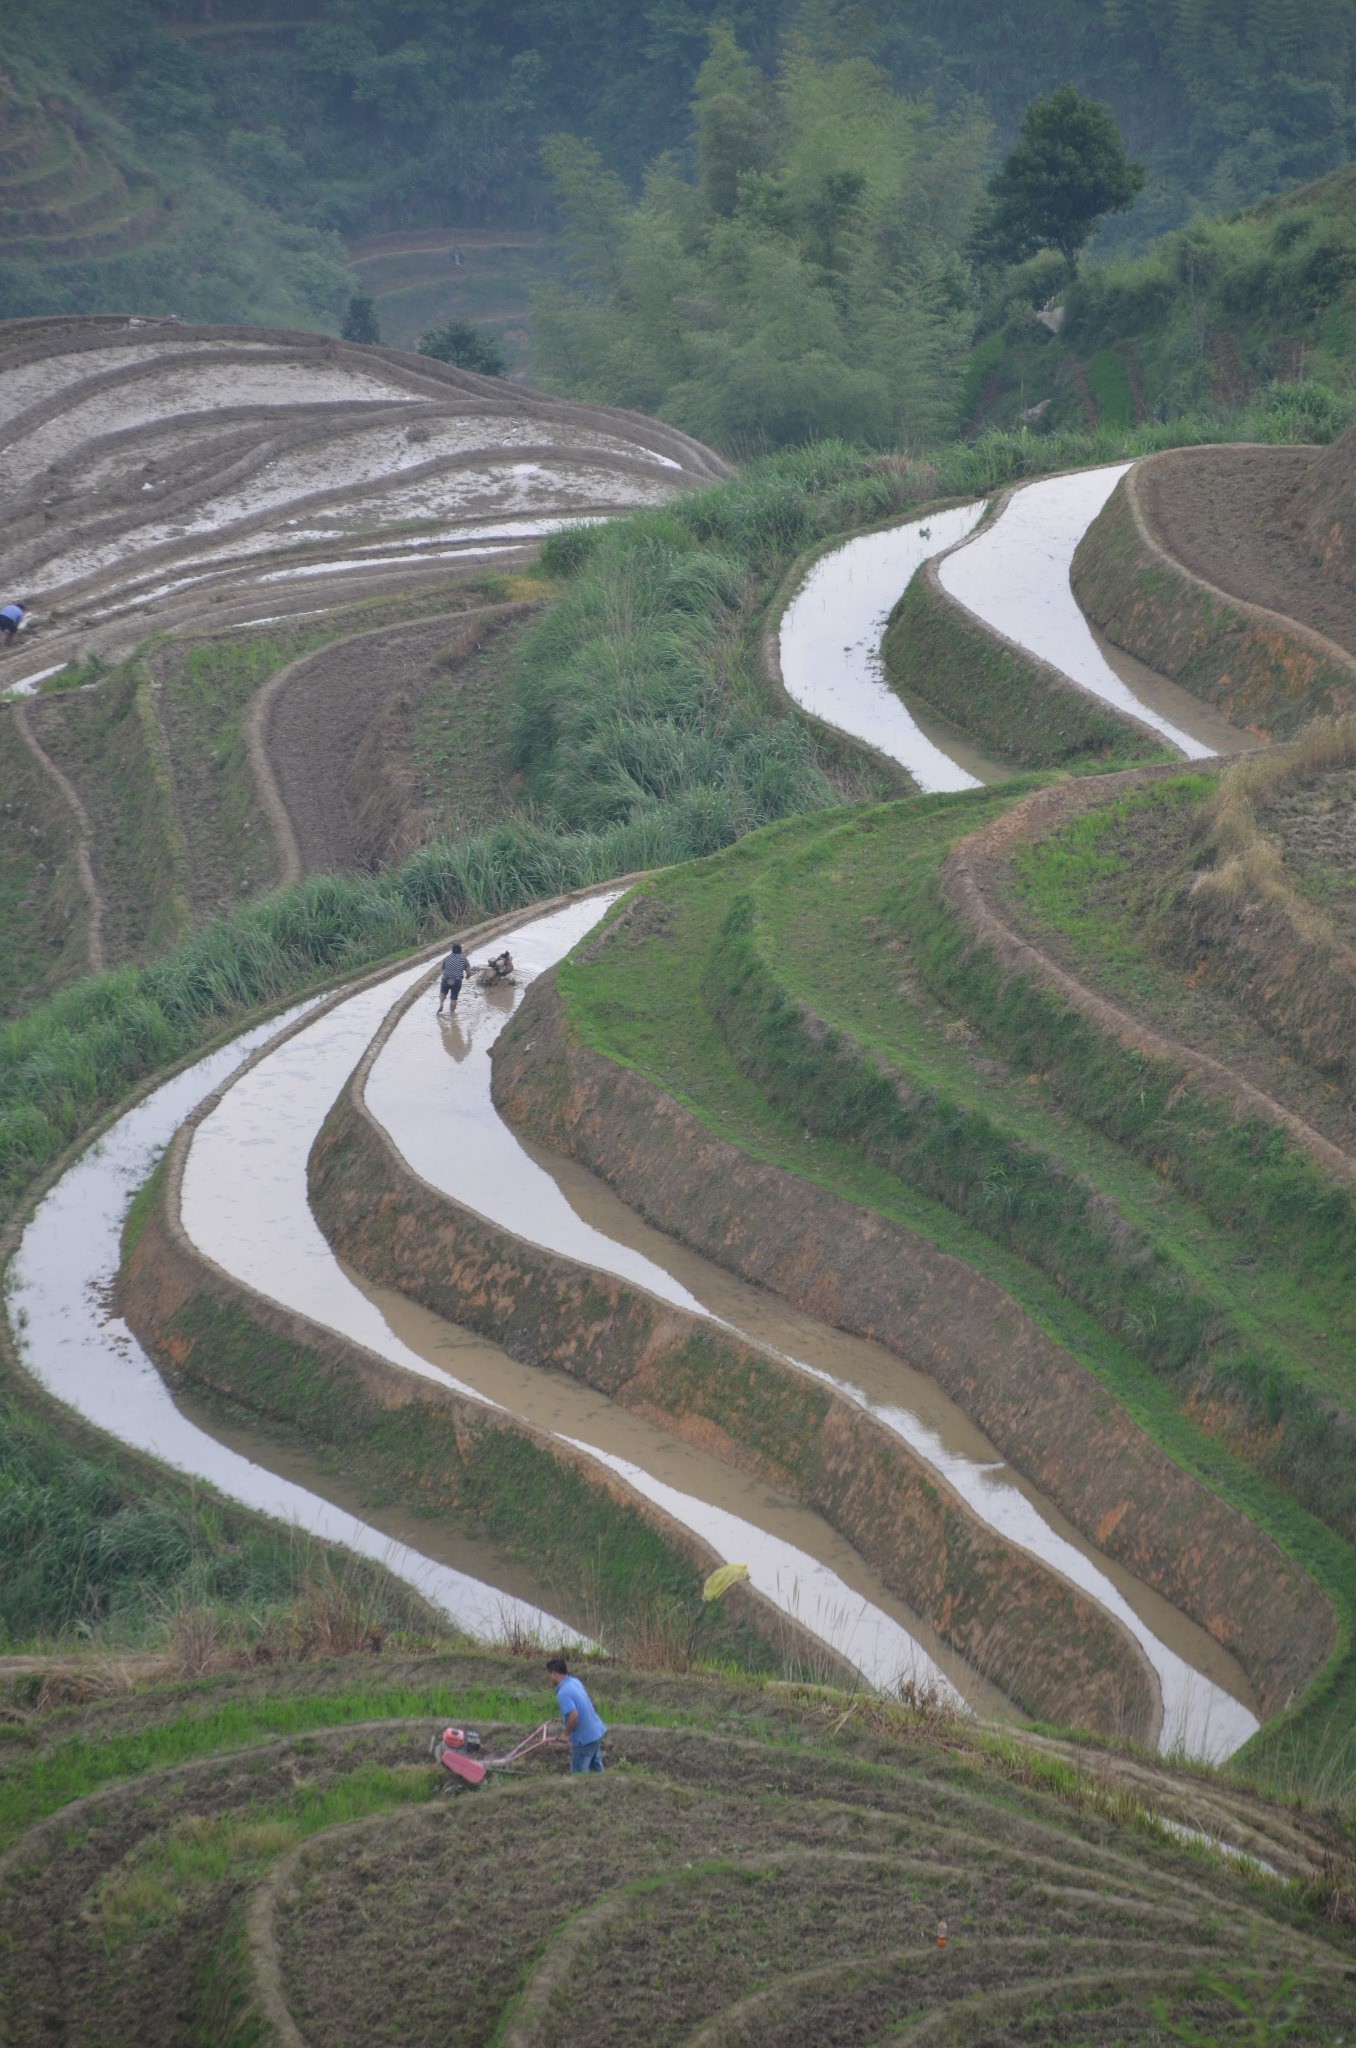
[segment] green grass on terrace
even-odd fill
[[[1124,1150],[1063,1111],[1036,1080],[1006,1072],[968,1018],[930,996],[907,957],[889,945],[902,875],[933,872],[947,846],[1031,785],[795,821],[758,834],[726,853],[645,885],[666,918],[649,936],[565,962],[559,984],[572,1021],[594,1048],[651,1076],[719,1135],[856,1203],[874,1209],[976,1267],[1008,1290],[1048,1333],[1096,1373],[1156,1443],[1265,1529],[1322,1584],[1338,1605],[1343,1637],[1337,1656],[1300,1708],[1274,1722],[1250,1745],[1239,1767],[1288,1785],[1346,1780],[1356,1763],[1356,1661],[1350,1654],[1356,1603],[1356,1550],[1194,1421],[1154,1365],[1034,1266],[903,1177],[823,1132],[809,1138],[800,1107],[779,1108],[734,1060],[709,1006],[711,963],[734,897],[752,888],[768,921],[767,939],[783,986],[864,1042],[878,1044],[912,1079],[961,1097],[1023,1142],[1049,1151],[1112,1195],[1244,1329],[1281,1333],[1313,1334],[1312,1304],[1282,1267],[1238,1273],[1230,1261],[1227,1235]]]
[[[150,1710],[141,1725],[100,1740],[87,1730],[54,1741],[35,1754],[0,1752],[0,1851],[39,1819],[100,1788],[147,1772],[311,1731],[387,1719],[446,1721],[451,1707],[448,1684],[431,1680],[423,1686],[370,1684],[325,1691],[322,1684],[312,1691],[275,1691],[217,1702],[213,1681],[203,1683],[192,1703],[157,1720]],[[520,1726],[555,1718],[554,1700],[539,1663],[525,1665],[523,1685],[459,1684],[455,1690],[455,1709],[462,1722],[504,1722]],[[600,1708],[612,1719],[633,1724],[701,1726],[719,1710],[720,1688],[716,1687],[709,1712],[668,1710],[649,1701],[641,1688],[590,1677],[590,1688]],[[739,1684],[747,1688],[758,1682],[741,1671]],[[155,1695],[145,1696],[153,1709]]]

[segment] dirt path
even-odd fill
[[[394,630],[380,629],[332,644],[302,658],[280,673],[251,721],[288,823],[296,874],[354,872],[372,864],[365,856],[351,776],[356,758],[374,722],[400,696],[417,703],[433,678],[435,659],[451,645],[468,616],[463,611]]]
[[[27,707],[17,700],[12,707],[12,714],[21,737],[45,775],[52,781],[75,818],[77,829],[76,861],[81,887],[89,906],[87,945],[90,974],[99,974],[107,964],[104,939],[105,901],[96,881],[91,859],[92,829],[88,813],[73,783],[43,748],[33,730]]]
[[[1005,891],[1012,857],[1019,847],[1054,834],[1078,814],[1113,800],[1119,792],[1178,773],[1177,767],[1143,770],[1036,791],[992,824],[959,843],[945,862],[941,877],[944,896],[968,928],[991,948],[1008,972],[1034,976],[1126,1048],[1187,1068],[1188,1078],[1228,1103],[1239,1116],[1259,1118],[1282,1129],[1326,1171],[1356,1181],[1356,1132],[1327,1135],[1233,1064],[1227,1064],[1205,1048],[1197,1032],[1191,1040],[1155,1030],[1144,1018],[1122,1008],[1087,985],[1049,949],[1021,933]]]
[[[1356,655],[1356,593],[1315,567],[1290,528],[1291,503],[1316,459],[1313,447],[1216,446],[1178,453],[1172,461],[1145,464],[1139,475],[1140,503],[1155,536],[1167,552],[1188,569],[1225,592],[1299,621]]]

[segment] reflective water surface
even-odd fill
[[[970,788],[994,778],[993,764],[982,764],[960,735],[942,740],[931,737],[887,683],[879,650],[889,614],[921,564],[968,535],[984,511],[983,501],[852,539],[818,558],[782,618],[778,650],[786,690],[807,711],[900,761],[926,793]]]
[[[259,1027],[190,1067],[145,1098],[74,1164],[46,1196],[26,1230],[11,1270],[7,1308],[25,1367],[49,1391],[107,1433],[253,1508],[386,1565],[473,1635],[494,1639],[516,1625],[553,1638],[572,1634],[559,1619],[441,1561],[429,1558],[251,1456],[226,1446],[180,1411],[132,1331],[106,1306],[119,1266],[121,1229],[131,1198],[188,1112],[226,1079],[243,1057],[276,1034],[288,1020],[282,1017]]]
[[[708,1315],[769,1348],[864,1406],[939,1471],[981,1519],[1090,1593],[1137,1636],[1158,1676],[1164,1703],[1161,1747],[1213,1758],[1231,1754],[1258,1726],[1251,1689],[1236,1661],[1166,1601],[1096,1552],[1043,1498],[998,1457],[991,1444],[935,1386],[882,1348],[817,1324],[773,1296],[744,1283],[640,1222],[606,1186],[571,1162],[525,1148],[491,1102],[489,1052],[520,996],[516,990],[486,992],[468,990],[455,1017],[436,1018],[433,990],[414,996],[373,1064],[365,1089],[368,1106],[419,1177],[519,1236],[629,1281],[689,1311]],[[565,952],[570,929],[545,918],[506,938],[523,984]]]
[[[1122,464],[1039,480],[1015,491],[997,520],[938,566],[942,587],[982,621],[1058,669],[1105,702],[1151,726],[1190,759],[1237,751],[1257,744],[1186,691],[1114,649],[1091,628],[1074,597],[1068,576],[1076,547],[1130,465]]]
[[[814,1513],[562,1376],[518,1365],[497,1348],[459,1334],[439,1344],[440,1321],[362,1287],[341,1267],[312,1217],[307,1198],[307,1160],[316,1132],[394,1001],[429,973],[423,962],[347,999],[277,1046],[231,1086],[193,1135],[183,1178],[182,1219],[193,1243],[237,1280],[409,1370],[555,1430],[627,1480],[684,1526],[710,1543],[716,1508],[731,1560],[748,1564],[754,1584],[879,1685],[890,1686],[906,1676],[951,1694],[951,1678],[929,1651],[931,1636],[847,1544]],[[559,957],[599,918],[615,891],[536,919],[497,941],[533,971]],[[452,1029],[477,1012],[504,1023],[514,995],[504,990],[499,1005],[467,993]],[[433,1101],[423,1102],[422,1122],[447,1137]],[[435,998],[427,993],[418,1007],[427,1029],[440,1030],[428,1014]],[[482,1052],[475,1070],[488,1092],[489,1065]],[[473,1163],[459,1147],[454,1156],[465,1175]],[[502,1200],[513,1204],[512,1179],[503,1186]],[[998,1704],[985,1688],[984,1711]]]

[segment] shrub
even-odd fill
[[[496,336],[465,321],[453,320],[441,328],[430,330],[421,335],[418,342],[418,353],[487,376],[501,378],[506,374],[507,362]]]

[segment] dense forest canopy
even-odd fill
[[[744,449],[838,435],[880,447],[944,436],[954,425],[954,388],[973,325],[968,277],[961,257],[989,152],[989,126],[976,115],[939,120],[927,103],[900,99],[884,73],[860,56],[825,62],[808,39],[792,38],[774,78],[766,79],[727,28],[717,28],[696,86],[696,176],[689,182],[677,155],[665,155],[650,169],[639,204],[628,206],[624,185],[586,141],[561,135],[545,145],[544,160],[556,183],[570,286],[538,299],[538,376],[572,394],[609,398],[662,415],[721,446]]]
[[[885,447],[997,422],[1089,423],[1238,400],[1300,366],[1344,389],[1356,354],[1354,195],[1332,179],[1293,222],[1206,229],[1201,222],[1332,171],[1356,157],[1356,0],[492,0],[276,0],[265,15],[257,0],[11,0],[0,72],[0,315],[130,309],[202,319],[374,331],[387,303],[405,346],[434,329],[557,388],[660,412],[735,453],[830,433]],[[1034,103],[1066,90],[1102,104],[1145,184],[1127,207],[1105,194],[1076,232],[999,235],[995,263],[972,233],[985,184],[1014,151]],[[481,270],[476,299],[355,240],[428,227],[519,237],[520,255]],[[1065,286],[1083,231],[1103,222],[1067,306],[1075,363],[1032,320]]]
[[[1227,211],[1292,181],[1318,176],[1356,154],[1356,0],[641,0],[281,0],[266,12],[253,0],[11,0],[12,49],[44,53],[154,145],[191,133],[254,198],[313,225],[349,230],[378,220],[523,218],[549,202],[538,148],[561,129],[586,137],[635,192],[655,155],[691,147],[689,106],[713,21],[725,22],[763,75],[771,75],[793,34],[830,59],[860,58],[878,65],[901,97],[931,96],[942,115],[977,100],[1006,148],[1030,99],[1068,82],[1110,106],[1131,152],[1150,169],[1146,197],[1114,235],[1144,239],[1199,207]]]

